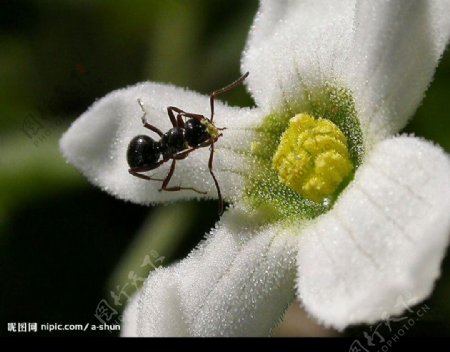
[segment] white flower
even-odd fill
[[[407,296],[412,305],[426,298],[432,290],[449,240],[450,218],[450,164],[448,156],[437,146],[413,136],[395,136],[417,109],[450,36],[450,2],[445,0],[335,1],[267,1],[261,2],[242,60],[242,72],[251,72],[246,82],[257,104],[255,109],[232,108],[217,102],[215,118],[217,126],[227,128],[217,143],[214,168],[225,199],[233,204],[206,240],[183,261],[152,273],[125,312],[123,335],[168,336],[267,335],[279,320],[288,304],[296,297],[310,314],[324,324],[339,329],[358,323],[372,323],[384,317],[402,313],[405,307],[398,304],[398,297]],[[81,170],[91,182],[119,198],[145,204],[196,197],[216,197],[216,192],[207,165],[209,151],[205,148],[196,151],[179,163],[171,182],[207,191],[205,196],[190,191],[158,192],[161,183],[141,180],[129,175],[125,154],[129,142],[135,135],[147,133],[140,120],[141,112],[136,101],[139,97],[147,108],[149,121],[164,131],[170,127],[165,108],[173,104],[184,110],[209,116],[208,98],[173,86],[151,83],[144,83],[114,92],[97,102],[75,122],[61,140],[61,148],[67,160]],[[316,159],[316,164],[288,164],[290,160],[304,154]],[[322,165],[325,171],[317,171],[319,158],[327,151],[337,158]],[[333,128],[329,142],[318,142],[325,132],[317,132],[319,128]],[[168,166],[164,165],[151,173],[161,177],[167,173]],[[280,156],[278,169],[270,163],[276,150]],[[337,170],[345,169],[330,190]],[[294,128],[306,139],[296,139]],[[307,186],[304,175],[313,176]],[[310,152],[307,142],[312,142],[314,151]],[[302,130],[308,123],[312,129]]]

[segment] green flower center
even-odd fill
[[[267,116],[256,130],[256,137],[252,142],[250,154],[251,170],[247,175],[244,196],[251,209],[263,214],[266,221],[273,222],[285,219],[313,219],[329,210],[340,193],[352,179],[355,171],[361,163],[364,152],[362,134],[352,96],[348,90],[331,85],[326,85],[319,88],[308,90],[295,103],[287,102],[278,111]]]
[[[334,193],[341,182],[348,176],[352,169],[352,163],[349,155],[346,137],[338,127],[330,121],[322,118],[316,119],[306,114],[298,114],[289,120],[289,126],[283,134],[278,147],[272,159],[273,166],[278,173],[278,180],[304,197],[317,202],[321,202],[328,196]]]

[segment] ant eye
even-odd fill
[[[159,147],[158,143],[148,136],[144,135],[140,135],[135,137],[130,141],[127,152],[127,159],[128,163],[131,168],[137,168],[154,165],[160,157]]]

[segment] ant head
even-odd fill
[[[209,120],[205,118],[204,120],[192,119],[187,120],[185,123],[186,136],[186,140],[191,147],[195,147],[205,142],[211,138],[211,135],[209,129],[208,124],[213,125]]]
[[[128,147],[127,153],[127,157],[128,165],[132,168],[140,168],[144,167],[151,166],[157,163],[159,158],[161,154],[159,150],[159,143],[155,141],[150,137],[145,135],[138,135],[131,140]]]

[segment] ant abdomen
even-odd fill
[[[190,119],[185,122],[186,138],[188,145],[192,147],[196,147],[210,139],[210,134],[208,133],[206,125],[200,121],[196,119]]]
[[[130,168],[138,168],[149,167],[155,165],[158,161],[160,157],[161,153],[159,149],[159,143],[154,140],[150,137],[146,135],[138,135],[131,140],[128,147],[127,154],[127,160]]]

